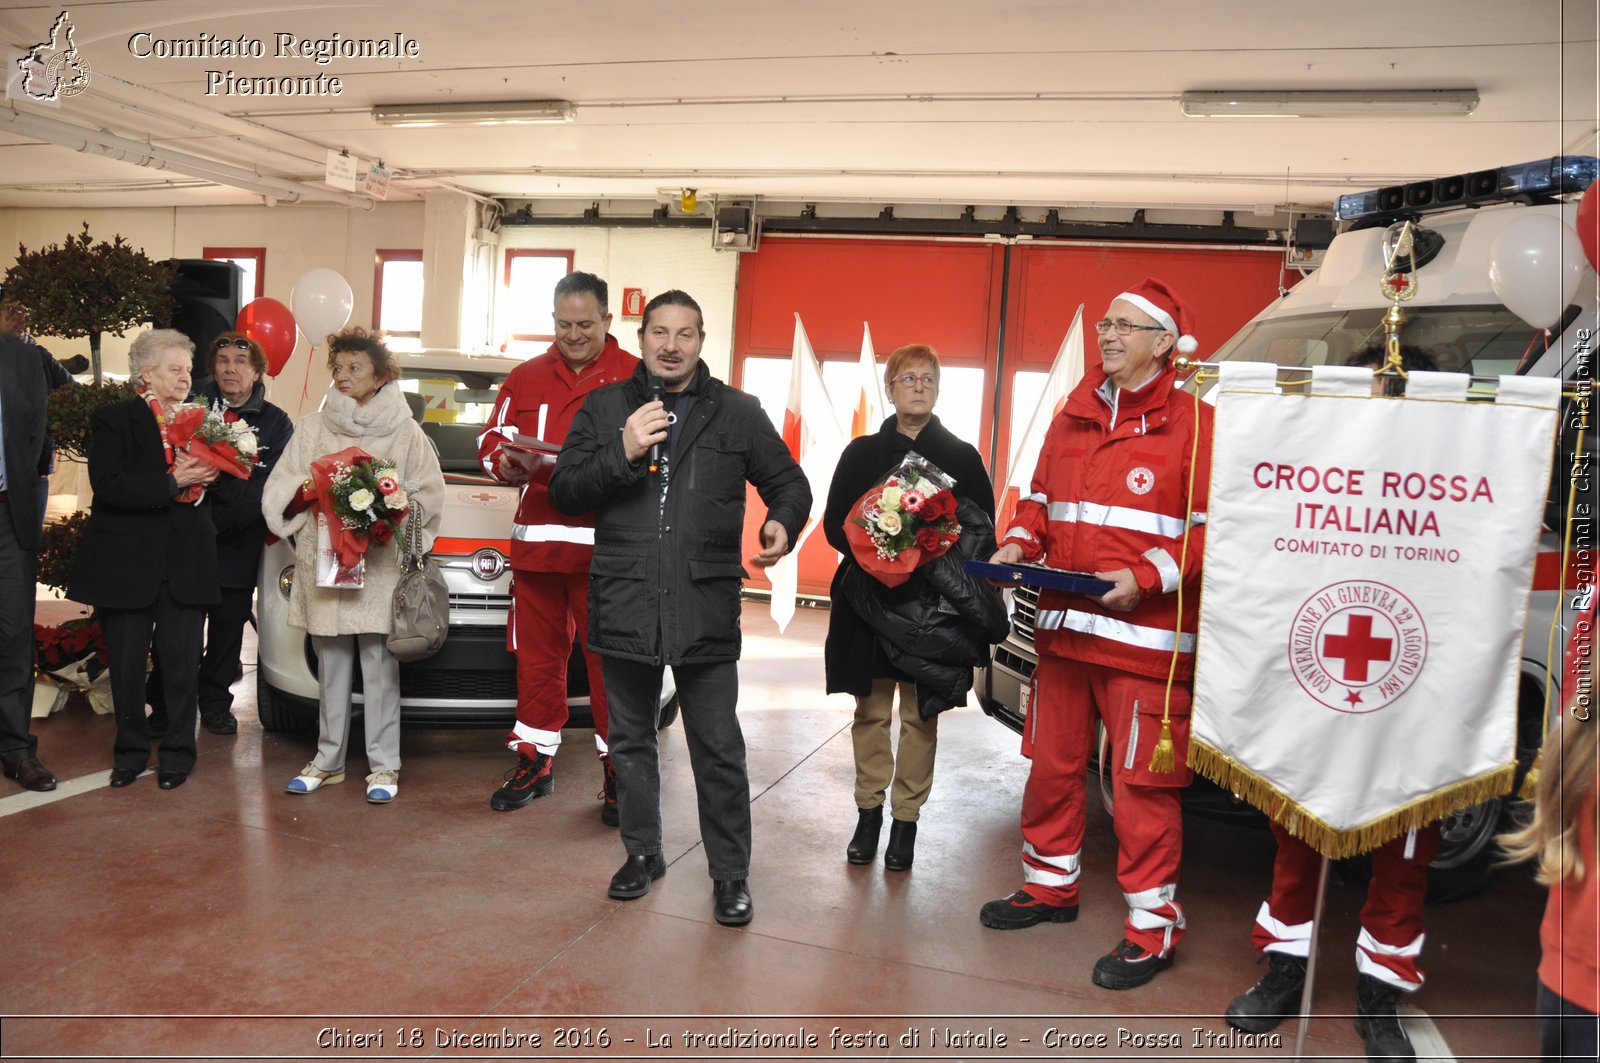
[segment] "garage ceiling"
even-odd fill
[[[0,207],[80,207],[262,203],[263,194],[180,172],[173,160],[232,167],[232,177],[303,183],[306,198],[328,194],[322,178],[328,148],[383,162],[394,172],[391,201],[443,187],[503,198],[667,199],[675,189],[800,201],[1234,209],[1325,209],[1338,193],[1566,153],[1596,154],[1596,4],[1591,0],[1262,3],[1257,0],[1082,2],[1039,0],[771,3],[766,0],[677,6],[639,0],[594,5],[454,0],[445,3],[257,4],[230,12],[213,0],[122,0],[71,5],[74,44],[89,73],[85,90],[50,107],[23,100],[0,105]],[[1482,100],[1473,115],[1453,118],[1206,119],[1182,117],[1177,99],[1184,90],[1458,89],[1476,89]],[[373,104],[531,99],[570,100],[575,118],[564,125],[381,128],[369,114]],[[417,58],[277,58],[278,36],[416,41]],[[342,92],[291,96],[208,94],[209,70],[248,79],[338,77]],[[9,4],[0,14],[0,37],[14,61],[48,36],[61,7]],[[262,43],[265,57],[164,57],[140,53],[242,37]],[[108,136],[142,143],[161,169],[49,143]]]

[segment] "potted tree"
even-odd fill
[[[34,328],[42,335],[70,338],[89,337],[94,384],[102,382],[101,334],[107,331],[120,337],[130,329],[148,322],[163,326],[170,321],[174,303],[170,288],[176,267],[154,261],[117,234],[111,242],[92,242],[87,221],[80,233],[33,252],[20,244],[17,261],[7,272],[4,283],[6,294],[29,308]]]

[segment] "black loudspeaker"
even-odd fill
[[[201,380],[209,376],[210,348],[219,333],[233,330],[243,303],[243,270],[233,262],[202,259],[172,259],[171,263],[178,268],[171,285],[175,306],[171,327],[185,334],[195,345],[193,369],[194,386],[198,387]]]

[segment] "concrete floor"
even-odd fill
[[[113,726],[79,700],[34,726],[42,757],[63,781],[55,794],[29,795],[0,780],[0,890],[12,914],[0,976],[0,1056],[8,1058],[645,1058],[1248,1059],[1293,1057],[1295,1024],[1279,1027],[1279,1045],[1241,1043],[1219,1017],[1228,1000],[1260,976],[1248,932],[1269,881],[1272,845],[1266,832],[1189,817],[1181,897],[1192,927],[1173,969],[1141,989],[1113,994],[1090,984],[1090,966],[1118,940],[1122,916],[1109,820],[1092,798],[1081,918],[1004,934],[979,926],[978,907],[1020,886],[1018,807],[1027,769],[1014,734],[970,707],[943,717],[938,770],[910,873],[846,865],[843,851],[854,824],[849,698],[821,694],[824,611],[803,610],[781,639],[762,604],[746,604],[742,714],[749,750],[755,832],[754,923],[737,931],[714,924],[681,722],[662,735],[667,875],[640,901],[609,901],[604,887],[623,856],[615,831],[599,822],[599,773],[588,732],[569,731],[558,760],[556,793],[512,814],[491,812],[486,801],[510,762],[496,731],[405,731],[400,797],[384,808],[363,801],[360,744],[352,745],[351,782],[304,797],[282,787],[309,757],[315,736],[264,733],[255,719],[253,667],[236,687],[237,736],[200,735],[200,760],[187,786],[164,793],[150,774],[123,791],[107,788]],[[1511,1060],[1536,1052],[1532,1002],[1543,891],[1522,871],[1503,871],[1482,896],[1428,911],[1427,982],[1406,1019],[1423,1059]],[[1360,1059],[1352,1024],[1357,889],[1332,883],[1306,1058]],[[75,613],[70,603],[41,599],[41,622]]]

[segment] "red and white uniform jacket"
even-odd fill
[[[502,444],[512,438],[512,430],[556,444],[562,443],[575,416],[589,393],[600,387],[630,378],[639,362],[608,333],[602,354],[576,372],[569,366],[554,343],[546,352],[513,369],[501,386],[487,429],[479,436],[479,462],[489,476],[500,480],[496,468]],[[571,516],[559,512],[550,503],[547,484],[530,481],[522,486],[511,545],[511,567],[515,570],[557,573],[588,572],[594,543],[593,521],[589,515]]]
[[[1044,589],[1037,606],[1036,643],[1038,651],[1165,680],[1178,641],[1177,677],[1188,678],[1192,671],[1212,444],[1213,408],[1175,387],[1175,372],[1169,367],[1137,391],[1117,390],[1098,367],[1087,372],[1051,425],[1030,486],[1001,542],[1021,545],[1026,560],[1061,569],[1087,572],[1132,569],[1144,598],[1131,612],[1112,612],[1085,596]],[[1184,587],[1182,635],[1179,641],[1177,588]],[[1190,527],[1186,554],[1183,548],[1186,518]]]

